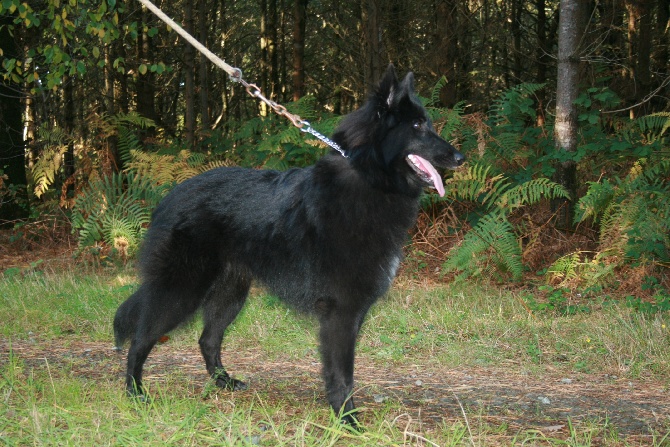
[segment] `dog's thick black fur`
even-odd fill
[[[374,93],[363,107],[345,117],[332,137],[346,152],[346,158],[333,151],[310,167],[282,172],[225,167],[201,174],[175,187],[156,209],[140,255],[141,287],[118,308],[113,325],[118,348],[129,338],[126,388],[132,394],[142,394],[142,371],[145,360],[159,338],[202,309],[204,328],[199,344],[208,371],[219,386],[234,390],[246,388],[244,383],[230,377],[223,367],[220,351],[224,332],[244,305],[252,280],[257,280],[284,301],[301,310],[315,314],[320,322],[320,341],[323,372],[328,401],[336,412],[351,413],[355,346],[358,332],[369,308],[389,287],[399,265],[408,230],[416,221],[421,191],[430,184],[443,194],[442,182],[433,165],[443,168],[457,168],[465,158],[435,132],[425,110],[415,95],[411,72],[400,83],[391,65]],[[354,422],[350,414],[344,420]]]

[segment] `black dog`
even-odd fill
[[[117,309],[114,326],[117,347],[130,338],[126,385],[129,394],[142,394],[142,371],[144,362],[159,338],[202,309],[205,327],[198,342],[207,368],[218,386],[238,391],[247,385],[225,373],[220,352],[224,331],[243,307],[253,278],[293,307],[316,315],[320,323],[320,347],[327,398],[335,412],[344,411],[346,422],[354,422],[352,392],[356,338],[368,309],[390,286],[398,268],[409,229],[416,221],[422,189],[431,185],[444,195],[443,181],[433,166],[452,169],[461,165],[465,158],[434,131],[430,120],[414,93],[413,76],[410,72],[400,84],[393,69],[391,65],[376,90],[362,108],[345,117],[332,137],[346,152],[346,158],[332,151],[311,167],[283,172],[219,167],[177,185],[155,210],[140,256],[141,287]]]

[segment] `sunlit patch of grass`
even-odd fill
[[[428,424],[417,412],[392,397],[360,413],[366,430],[357,433],[341,425],[325,403],[318,371],[317,327],[314,318],[299,315],[260,292],[255,292],[237,321],[229,329],[224,342],[224,349],[258,352],[263,362],[293,362],[311,365],[305,375],[264,377],[264,383],[243,393],[231,393],[207,385],[205,373],[200,383],[177,366],[161,373],[161,377],[147,382],[152,397],[148,404],[125,397],[117,360],[99,360],[102,370],[94,374],[78,372],[85,362],[77,357],[62,358],[57,364],[47,358],[25,359],[11,350],[12,341],[38,345],[44,340],[63,346],[78,342],[105,342],[112,346],[112,319],[117,306],[137,287],[132,276],[80,276],[68,273],[48,275],[40,274],[4,278],[0,284],[0,335],[10,351],[0,354],[0,438],[6,445],[252,445],[359,446],[382,445],[550,445],[588,446],[595,445],[670,445],[668,433],[654,433],[639,444],[622,438],[609,420],[573,421],[558,432],[517,429],[489,415],[486,407],[467,408]],[[357,355],[373,367],[412,364],[435,370],[511,365],[519,372],[541,376],[549,369],[563,373],[592,371],[630,378],[645,376],[667,381],[670,376],[670,338],[668,314],[648,315],[614,304],[589,313],[570,315],[530,312],[516,294],[473,285],[435,288],[410,287],[396,288],[373,307],[362,330]],[[172,334],[165,350],[178,349],[195,352],[202,325],[197,318]],[[369,397],[386,392],[375,384],[359,387],[356,392]]]

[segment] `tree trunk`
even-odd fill
[[[559,12],[558,47],[558,64],[555,129],[554,133],[556,150],[575,153],[578,142],[578,112],[574,103],[578,96],[580,64],[580,50],[579,46],[584,30],[587,7],[587,0],[561,0]],[[576,195],[576,164],[574,159],[556,164],[555,181],[565,187],[571,195],[571,200],[555,200],[553,205],[557,213],[557,228],[571,229],[574,212],[574,199]]]
[[[137,73],[136,78],[136,92],[137,112],[142,116],[157,121],[155,102],[155,90],[154,73],[149,70],[144,74]],[[153,51],[151,40],[145,31],[138,32],[137,43],[137,52],[139,64],[144,63],[149,65],[149,58],[152,57]],[[148,23],[150,18],[149,11],[142,7],[142,23]],[[155,129],[147,129],[147,134],[151,136],[155,134]]]
[[[207,58],[200,54],[199,59],[199,90],[200,104],[201,126],[204,131],[208,131],[210,127],[209,94],[209,62]],[[199,36],[199,41],[206,47],[208,47],[208,23],[209,13],[206,0],[199,0],[198,14]]]
[[[521,22],[522,5],[520,0],[513,0],[511,4],[510,19],[510,29],[512,37],[512,45],[513,49],[512,60],[512,71],[514,79],[514,83],[519,83],[522,79],[523,66],[522,61],[523,54],[521,39],[522,35]]]
[[[381,8],[383,3],[379,0],[362,0],[361,11],[361,19],[363,31],[365,64],[364,69],[364,77],[367,91],[375,86],[381,77],[385,68],[382,57],[383,53],[383,44],[381,38],[381,27],[382,15]]]
[[[650,64],[651,48],[651,18],[650,13],[649,0],[626,0],[626,8],[628,13],[629,65],[631,72],[631,81],[635,89],[631,99],[634,104],[638,102],[649,93],[651,82]],[[645,113],[640,113],[639,107],[635,107],[630,110],[630,117],[634,118],[639,115]]]
[[[269,63],[269,77],[270,83],[268,93],[270,98],[277,99],[280,91],[279,82],[278,50],[277,46],[278,42],[278,21],[277,0],[268,0],[268,26],[266,27],[267,35],[267,43]]]
[[[536,52],[536,71],[535,82],[541,84],[547,82],[547,63],[548,55],[547,36],[546,31],[547,27],[546,6],[545,0],[536,0],[537,15],[536,30],[537,45]],[[537,92],[538,103],[537,108],[537,126],[543,126],[545,122],[544,107],[546,93],[546,88]]]
[[[657,33],[659,41],[656,47],[656,53],[655,57],[656,65],[655,69],[658,71],[660,79],[664,81],[670,74],[670,0],[658,0],[657,25]],[[666,86],[664,90],[659,95],[666,98],[670,97],[670,86]],[[670,100],[666,99],[666,109],[670,104]],[[664,107],[661,104],[660,108]]]
[[[438,75],[445,76],[447,82],[440,92],[440,100],[443,106],[451,108],[457,103],[458,77],[457,71],[458,49],[458,36],[457,32],[458,24],[458,10],[456,0],[440,0],[436,7],[436,34],[435,39],[436,45],[432,54],[433,59],[437,67],[437,71]]]
[[[266,94],[268,90],[269,80],[269,74],[268,72],[269,60],[267,38],[268,14],[267,0],[260,0],[260,9],[261,13],[260,28],[260,41],[261,59],[260,63],[261,67],[260,74],[260,87],[263,93]],[[268,107],[264,102],[260,102],[259,104],[262,116],[266,116],[268,112]]]
[[[64,176],[63,181],[67,182],[75,172],[74,144],[75,126],[75,111],[74,88],[74,78],[66,74],[63,78],[63,94],[62,98],[63,102],[63,119],[62,126],[68,138],[68,142],[67,149],[63,157],[63,172]],[[72,191],[74,186],[73,184],[68,182],[68,191]]]
[[[0,167],[6,178],[0,177],[0,185],[13,185],[17,186],[15,198],[2,195],[4,188],[0,188],[0,225],[12,225],[14,220],[27,218],[29,214],[28,204],[27,183],[25,167],[25,151],[22,131],[21,98],[17,93],[18,86],[0,78]],[[0,18],[0,47],[3,51],[5,58],[18,58],[18,47],[8,28],[12,23],[12,16],[3,14]]]
[[[104,50],[105,58],[104,82],[105,92],[105,111],[108,117],[115,116],[115,88],[113,62],[113,58],[112,53],[113,49],[112,45],[107,45]],[[115,171],[119,171],[124,168],[122,160],[118,151],[118,138],[113,135],[107,138],[108,155]]]
[[[184,99],[185,103],[184,126],[185,138],[188,148],[193,149],[195,146],[195,81],[194,77],[195,63],[195,50],[189,42],[184,42]],[[186,1],[184,6],[185,16],[185,29],[189,34],[193,35],[194,24],[193,9],[192,2]]]
[[[305,84],[305,70],[304,63],[305,41],[306,19],[306,11],[309,0],[295,0],[294,13],[293,44],[293,100],[296,101],[304,95]]]

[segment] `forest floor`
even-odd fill
[[[398,405],[407,415],[408,420],[427,428],[447,422],[460,421],[469,424],[486,424],[493,427],[504,427],[507,434],[528,430],[536,430],[546,436],[564,437],[570,430],[570,424],[606,423],[626,439],[644,445],[654,432],[662,435],[670,430],[670,385],[665,381],[643,378],[633,379],[595,373],[565,372],[548,365],[529,371],[514,362],[505,365],[455,368],[424,367],[420,359],[413,358],[401,363],[385,363],[359,355],[356,364],[356,406],[373,410],[388,405]],[[237,392],[242,394],[263,393],[266,397],[287,401],[298,408],[317,399],[326,405],[320,375],[320,363],[316,354],[299,363],[292,361],[281,362],[266,357],[261,348],[238,351],[228,348],[222,354],[233,376],[238,375],[250,385],[249,391]],[[10,351],[32,368],[53,368],[66,364],[73,377],[89,380],[117,376],[122,387],[126,356],[114,350],[111,343],[62,340],[57,338],[46,340],[0,340],[0,362],[6,362]],[[147,382],[159,382],[167,375],[178,370],[192,382],[195,396],[200,396],[207,380],[201,356],[196,346],[191,349],[174,348],[169,342],[153,351],[148,361],[145,376]],[[0,233],[0,272],[10,268],[27,269],[42,261],[55,269],[72,262],[72,244],[65,242],[43,243],[21,248]]]
[[[548,436],[562,437],[569,433],[569,424],[579,425],[595,422],[602,426],[604,421],[629,442],[636,440],[643,443],[653,432],[666,433],[670,428],[670,391],[667,384],[652,380],[633,380],[591,373],[572,374],[568,377],[548,368],[541,373],[527,373],[514,364],[495,367],[445,368],[425,367],[415,358],[406,363],[382,365],[363,356],[358,356],[356,367],[357,406],[373,411],[388,404],[398,404],[414,424],[418,423],[425,429],[446,422],[459,421],[505,428],[507,434],[534,429]],[[309,357],[300,363],[268,360],[260,349],[239,351],[228,349],[222,353],[228,364],[232,375],[241,374],[250,387],[248,391],[237,392],[237,399],[260,392],[267,399],[285,401],[296,408],[307,407],[317,399],[325,405],[318,359]],[[110,376],[117,376],[121,389],[125,366],[125,355],[113,350],[111,343],[54,341],[11,340],[11,352],[32,368],[53,370],[65,365],[72,377],[87,381],[108,380]],[[147,383],[162,383],[168,374],[176,372],[192,382],[194,398],[201,396],[207,377],[198,349],[175,349],[168,344],[157,347],[147,362],[145,377]],[[6,360],[10,347],[5,340],[0,345],[0,357]]]

